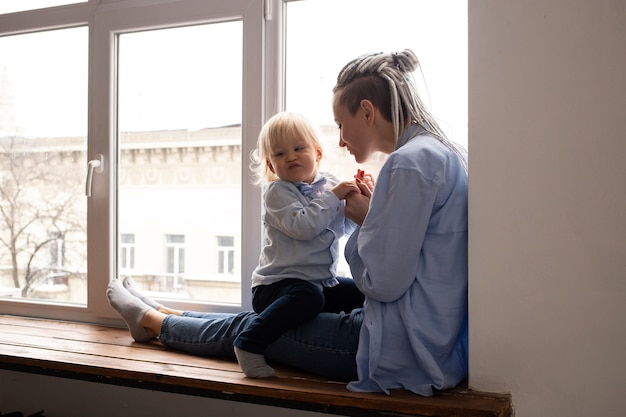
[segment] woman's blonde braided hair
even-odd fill
[[[379,53],[367,54],[357,58],[345,65],[338,75],[336,84],[333,89],[333,93],[341,92],[339,103],[347,107],[351,114],[355,114],[359,107],[361,100],[366,99],[371,101],[382,113],[385,118],[393,124],[397,149],[405,143],[400,143],[401,137],[405,141],[410,138],[403,138],[402,134],[407,127],[415,123],[421,127],[458,154],[465,167],[467,163],[457,145],[450,141],[422,101],[410,76],[420,65],[416,56],[412,50],[406,49],[396,53]]]

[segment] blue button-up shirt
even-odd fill
[[[467,343],[468,223],[467,219],[468,189],[467,171],[458,156],[439,141],[422,132],[390,155],[380,172],[370,204],[370,209],[361,228],[352,234],[346,245],[346,256],[357,286],[367,296],[357,355],[358,380],[350,383],[347,388],[356,391],[385,391],[392,388],[403,388],[422,395],[432,395],[432,389],[445,389],[455,386],[467,376]]]

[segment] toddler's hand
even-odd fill
[[[341,200],[345,199],[347,195],[353,192],[361,193],[360,189],[357,185],[355,181],[345,181],[336,185],[331,191]]]

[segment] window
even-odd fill
[[[119,253],[120,270],[129,272],[135,269],[135,244],[135,234],[127,234],[122,233],[120,237],[120,255]]]
[[[199,294],[211,294],[200,290],[211,284],[204,281],[215,281],[216,264],[223,266],[225,252],[207,254],[207,248],[215,246],[211,238],[218,233],[231,234],[230,268],[227,273],[234,276],[234,251],[242,250],[234,247],[234,236],[240,242],[242,191],[242,100],[242,24],[241,20],[119,34],[118,39],[118,142],[121,150],[118,165],[118,222],[123,230],[132,228],[137,231],[137,269],[131,274],[137,283],[143,283],[152,276],[177,274],[175,279],[182,280],[182,274],[189,278],[184,285],[178,283],[172,296],[179,300],[210,301]],[[154,242],[168,230],[179,230],[184,236],[168,236],[167,262],[163,261],[164,252]],[[175,244],[184,243],[185,239],[192,244],[181,246],[180,252],[173,249]],[[159,296],[166,299],[168,291],[164,287]]]
[[[234,271],[234,236],[218,236],[217,239],[218,252],[217,256],[218,260],[218,274],[223,275],[233,275]]]
[[[415,52],[421,64],[421,70],[416,71],[414,78],[422,97],[451,139],[467,147],[467,2],[455,0],[387,0],[382,8],[379,0],[307,0],[286,2],[285,31],[285,106],[288,110],[299,111],[307,115],[319,124],[327,134],[327,166],[342,177],[351,177],[356,171],[356,165],[351,157],[337,146],[338,139],[330,102],[330,94],[340,70],[349,60],[363,54],[380,51],[391,52],[409,48]],[[377,159],[365,167],[375,169],[381,162]],[[319,22],[324,22],[324,30],[317,30]]]
[[[55,267],[60,267],[64,266],[65,251],[65,247],[63,235],[59,231],[55,231],[50,233],[50,266]]]
[[[166,284],[161,289],[162,292],[180,292],[183,288],[183,275],[185,271],[185,236],[181,235],[166,235],[166,263],[165,272]]]
[[[184,235],[166,235],[166,274],[173,274],[177,275],[185,272],[185,239]]]
[[[44,299],[84,304],[86,299],[86,245],[87,209],[84,197],[84,161],[87,148],[87,96],[88,28],[82,27],[0,37],[0,286],[11,299],[24,300]],[[69,288],[63,297],[50,297],[48,276],[63,274],[69,279]]]
[[[384,160],[384,155],[376,156],[359,167],[346,150],[338,147],[338,135],[330,103],[332,90],[338,73],[349,60],[366,53],[381,51],[390,52],[410,48],[415,52],[421,63],[421,71],[415,72],[414,79],[422,97],[450,139],[467,148],[467,2],[454,0],[387,0],[382,8],[379,0],[306,0],[286,3],[285,109],[304,113],[320,126],[326,140],[322,169],[332,172],[344,179],[351,179],[359,168],[376,175]],[[342,256],[338,266],[338,275],[349,276],[351,270]],[[324,30],[318,30],[320,22],[324,22]]]
[[[207,4],[205,0],[157,1],[83,1],[31,6],[52,8],[28,11],[25,19],[13,19],[0,9],[0,179],[2,213],[20,202],[18,214],[27,227],[20,229],[21,240],[16,241],[6,227],[0,227],[0,304],[6,313],[42,314],[48,317],[99,321],[99,317],[116,317],[106,301],[105,290],[110,278],[127,274],[144,278],[141,284],[164,299],[218,303],[216,310],[233,311],[249,305],[249,280],[260,250],[260,229],[246,226],[260,223],[260,190],[246,182],[247,155],[253,150],[263,119],[263,0],[231,0]],[[225,304],[210,288],[219,276],[228,276],[229,297]],[[231,246],[219,255],[214,236],[232,236]],[[50,285],[67,282],[63,296],[53,296]],[[22,244],[23,252],[14,259],[11,245]],[[14,198],[10,205],[4,194]],[[36,299],[47,303],[28,303]]]
[[[203,310],[232,311],[250,308],[250,278],[258,260],[261,242],[261,190],[249,182],[248,160],[263,122],[278,110],[302,111],[320,125],[327,139],[323,168],[350,179],[358,166],[337,144],[337,131],[330,108],[331,90],[338,71],[348,59],[373,50],[414,49],[424,66],[415,79],[429,86],[421,91],[453,140],[467,144],[467,3],[459,0],[389,0],[383,9],[375,0],[213,0],[141,0],[107,0],[32,2],[13,0],[0,6],[0,285],[0,306],[4,312],[93,321],[118,317],[104,298],[110,278],[130,274],[152,296],[176,308],[186,308],[204,302]],[[20,6],[26,19],[11,18],[9,4]],[[375,173],[384,157],[360,167]],[[339,273],[350,274],[344,262]]]

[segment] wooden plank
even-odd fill
[[[181,393],[302,409],[359,416],[391,415],[434,416],[501,417],[510,415],[511,405],[510,396],[475,392],[462,387],[436,394],[432,397],[422,397],[403,390],[393,390],[390,396],[376,393],[354,393],[345,389],[345,382],[331,381],[289,368],[277,366],[278,378],[260,380],[245,378],[234,360],[214,358],[205,358],[166,350],[156,342],[152,344],[133,343],[126,330],[95,325],[4,316],[0,316],[0,368],[31,372]]]

